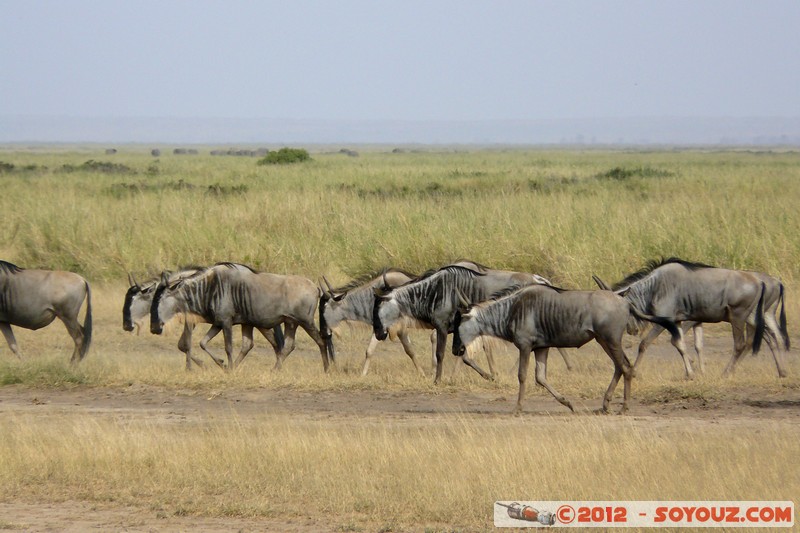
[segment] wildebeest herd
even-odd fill
[[[178,347],[186,356],[186,370],[204,363],[192,354],[192,333],[196,323],[211,324],[199,346],[222,368],[234,370],[253,348],[253,330],[259,330],[276,352],[276,370],[293,350],[298,326],[317,343],[325,372],[335,360],[333,330],[342,322],[370,323],[374,332],[367,348],[362,374],[366,374],[376,343],[390,337],[399,339],[418,372],[424,375],[408,337],[409,328],[430,329],[436,384],[441,381],[447,336],[453,334],[452,353],[488,380],[496,375],[488,337],[513,343],[519,351],[517,411],[521,410],[530,356],[534,352],[536,382],[546,388],[560,403],[574,410],[572,403],[546,382],[548,348],[558,348],[569,368],[570,364],[565,348],[579,348],[594,338],[613,361],[614,373],[603,400],[602,411],[607,411],[619,378],[624,378],[623,412],[627,410],[632,380],[647,347],[664,330],[670,331],[671,341],[683,359],[687,377],[694,373],[685,348],[684,333],[693,326],[699,363],[702,372],[702,323],[730,322],[734,341],[733,354],[723,373],[730,374],[748,348],[757,353],[764,340],[771,349],[780,378],[787,375],[782,355],[790,346],[786,323],[784,284],[767,274],[718,268],[675,258],[654,261],[610,287],[595,276],[600,291],[563,290],[537,274],[493,269],[468,260],[438,267],[418,276],[390,267],[335,289],[323,275],[319,284],[299,276],[264,273],[238,263],[220,263],[206,267],[187,267],[141,284],[131,276],[123,307],[123,329],[138,332],[149,315],[150,331],[158,335],[172,318],[181,314],[185,319]],[[59,318],[65,325],[75,344],[71,362],[76,364],[87,354],[92,336],[91,290],[87,281],[71,272],[25,269],[0,260],[0,327],[13,353],[20,356],[11,325],[36,330]],[[643,335],[635,362],[631,364],[622,347],[623,333]],[[470,356],[469,346],[484,345],[490,372],[485,372]],[[210,352],[208,344],[219,332],[223,333],[227,363]],[[242,343],[238,357],[233,357],[233,325],[241,325]],[[84,324],[79,325],[79,311],[86,300]]]

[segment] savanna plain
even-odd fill
[[[535,272],[566,288],[593,289],[592,273],[611,283],[656,258],[674,256],[724,267],[765,271],[785,282],[790,337],[798,344],[800,257],[800,153],[789,150],[551,150],[527,148],[357,147],[357,158],[334,147],[309,147],[312,161],[291,165],[257,165],[255,157],[209,156],[210,147],[197,147],[199,155],[150,154],[150,146],[122,146],[111,156],[100,146],[0,146],[1,213],[0,258],[23,267],[72,270],[92,283],[93,345],[81,365],[68,365],[73,343],[59,321],[40,331],[15,330],[23,356],[17,361],[4,343],[0,348],[0,529],[27,531],[478,531],[491,530],[494,500],[792,500],[800,491],[800,365],[795,347],[786,356],[787,378],[779,379],[768,348],[745,358],[732,378],[719,377],[733,347],[728,325],[706,327],[706,373],[685,381],[682,362],[664,335],[653,345],[634,380],[631,411],[625,415],[596,415],[614,366],[596,344],[569,351],[575,367],[569,372],[556,352],[551,355],[548,380],[579,407],[574,415],[530,381],[523,415],[512,415],[517,389],[514,348],[499,348],[497,380],[486,382],[448,353],[443,384],[433,386],[427,331],[411,335],[427,376],[419,376],[397,342],[382,342],[365,377],[360,370],[370,330],[361,326],[339,328],[336,367],[325,375],[315,344],[298,331],[298,347],[278,373],[272,370],[274,355],[263,337],[237,371],[227,373],[212,365],[187,373],[177,345],[180,324],[160,336],[122,331],[121,310],[130,272],[141,281],[182,265],[235,261],[266,271],[329,279],[335,286],[390,265],[418,273],[463,257],[497,268]],[[625,337],[626,352],[635,357],[636,338]],[[620,409],[620,389],[611,410]],[[221,338],[211,346],[221,354]]]

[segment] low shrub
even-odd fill
[[[277,151],[270,152],[256,163],[259,165],[276,164],[288,164],[299,163],[312,160],[306,149],[284,147]]]

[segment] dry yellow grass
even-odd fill
[[[469,416],[441,416],[431,420],[406,422],[370,420],[324,421],[269,416],[246,420],[210,420],[173,427],[144,421],[60,415],[57,420],[27,415],[0,418],[0,487],[7,497],[42,500],[84,499],[90,501],[109,501],[177,513],[223,516],[305,517],[311,515],[329,516],[333,524],[388,525],[394,527],[449,526],[479,530],[490,526],[492,501],[507,499],[733,500],[790,499],[800,491],[800,476],[789,465],[794,464],[800,429],[770,421],[752,426],[724,422],[710,427],[644,427],[631,418],[579,417],[489,419]]]
[[[758,268],[782,277],[788,286],[790,331],[796,337],[800,303],[794,296],[798,278],[800,219],[796,207],[800,173],[798,154],[493,151],[469,153],[385,154],[363,150],[360,159],[318,154],[310,166],[263,169],[246,159],[162,157],[157,164],[142,151],[118,154],[114,161],[136,168],[136,174],[114,175],[56,171],[64,163],[78,165],[98,155],[91,149],[42,152],[2,149],[0,160],[49,167],[7,175],[0,205],[9,231],[0,236],[0,255],[21,265],[73,269],[88,276],[94,287],[95,333],[91,354],[77,369],[66,364],[72,343],[59,322],[39,332],[16,330],[25,361],[14,361],[5,345],[0,346],[0,382],[6,391],[34,394],[45,405],[0,404],[0,491],[4,499],[40,502],[75,500],[135,506],[166,515],[294,518],[324,515],[334,530],[489,529],[492,501],[500,499],[790,499],[800,492],[796,415],[800,368],[794,352],[788,357],[789,379],[778,380],[769,357],[747,358],[731,380],[719,379],[727,349],[711,355],[706,375],[685,383],[678,354],[649,358],[633,385],[634,416],[595,417],[585,413],[598,407],[613,370],[608,357],[591,344],[573,356],[578,368],[567,374],[558,355],[551,355],[549,380],[584,411],[574,417],[540,388],[530,387],[527,415],[509,416],[517,390],[512,349],[498,356],[501,377],[488,383],[467,369],[438,388],[416,374],[398,345],[381,345],[366,379],[359,376],[369,329],[343,329],[337,370],[325,376],[316,348],[302,332],[283,372],[271,372],[274,359],[262,338],[239,372],[227,374],[215,368],[185,373],[176,334],[131,336],[120,330],[125,271],[143,275],[181,264],[237,259],[267,270],[347,281],[349,276],[390,264],[418,271],[463,256],[495,266],[537,271],[568,287],[590,287],[592,272],[612,282],[655,256],[672,255],[738,268]],[[390,395],[384,402],[443,401],[446,410],[339,413],[308,408],[294,416],[266,403],[259,413],[223,409],[173,420],[142,405],[152,391],[200,404],[279,390],[285,397],[366,398]],[[78,391],[96,397],[142,388],[130,397],[140,405],[94,409],[47,403],[47,393]],[[736,409],[751,399],[775,403],[786,416],[740,416]],[[429,369],[427,332],[412,337],[424,367]],[[723,347],[730,343],[727,325],[707,328]],[[172,188],[181,178],[196,188]],[[225,194],[205,192],[220,183]]]

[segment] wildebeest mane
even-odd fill
[[[613,285],[612,290],[618,290],[627,287],[640,280],[645,278],[651,273],[658,268],[668,264],[679,264],[692,271],[707,268],[715,268],[713,266],[697,262],[688,261],[675,257],[671,257],[658,260],[651,260],[641,269],[627,276],[627,277]]]
[[[530,287],[546,287],[556,291],[560,294],[569,290],[548,284],[543,284],[533,283],[531,284],[515,284],[500,290],[490,296],[486,301],[496,301],[522,289]]]
[[[0,273],[7,274],[15,274],[24,270],[16,265],[12,263],[6,261],[0,260]]]
[[[248,265],[238,263],[230,262],[218,262],[213,266],[222,266],[233,269],[241,267],[249,270],[253,273],[259,273],[255,269]],[[209,267],[212,268],[214,267]]]
[[[479,272],[484,273],[491,269],[490,267],[469,259],[468,259],[461,258],[453,262],[453,264],[457,263],[466,262],[473,263],[476,267]]]

